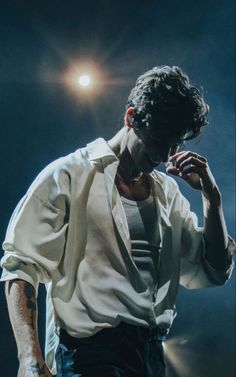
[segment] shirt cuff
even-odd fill
[[[0,281],[4,282],[5,281],[18,279],[23,280],[29,283],[34,287],[36,292],[38,291],[39,280],[37,272],[34,265],[29,263],[27,264],[21,261],[16,257],[12,256],[7,256],[9,257],[4,260],[2,260],[1,266],[3,270],[2,273]]]
[[[228,255],[228,263],[226,268],[222,270],[217,270],[213,267],[211,265],[207,260],[205,255],[204,262],[204,266],[208,275],[213,282],[214,284],[221,285],[228,281],[232,273],[234,266],[234,262],[232,256],[234,252],[235,254],[235,242],[229,234],[228,237],[228,245],[225,251]]]

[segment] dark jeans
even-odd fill
[[[162,342],[157,332],[150,334],[147,329],[125,324],[124,323],[114,328],[102,330],[96,334],[90,337],[81,339],[71,337],[62,329],[60,343],[56,353],[57,373],[57,377],[165,377],[165,366]]]

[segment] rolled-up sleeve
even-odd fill
[[[29,191],[21,200],[15,210],[10,221],[3,246],[5,252],[0,264],[3,269],[1,281],[16,279],[22,279],[32,284],[37,291],[39,282],[45,283],[51,280],[52,274],[58,274],[58,266],[63,255],[64,249],[67,226],[65,219],[65,213],[40,197],[35,192]]]
[[[196,214],[190,210],[190,205],[187,199],[179,192],[178,194],[179,198],[179,209],[182,221],[181,254],[180,284],[187,288],[192,289],[215,286],[224,284],[229,278],[233,269],[232,257],[227,268],[226,269],[218,270],[214,269],[206,259],[206,246],[204,236],[204,229],[198,226],[198,220]],[[228,246],[230,252],[235,244],[231,237],[229,235],[229,241]]]

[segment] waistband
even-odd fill
[[[169,330],[161,327],[157,327],[153,328],[133,325],[122,322],[116,327],[105,328],[101,330],[95,334],[89,337],[83,338],[79,338],[73,337],[67,333],[65,329],[60,329],[60,342],[68,346],[72,347],[76,347],[78,344],[78,342],[94,341],[97,342],[104,341],[108,341],[114,337],[120,336],[125,337],[139,341],[143,342],[154,341],[152,340],[165,341],[168,331]]]

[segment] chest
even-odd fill
[[[150,186],[149,182],[145,180],[145,181],[134,183],[130,183],[128,184],[116,178],[115,182],[116,184],[117,189],[120,195],[128,199],[138,201],[144,200],[148,198],[150,194]]]

